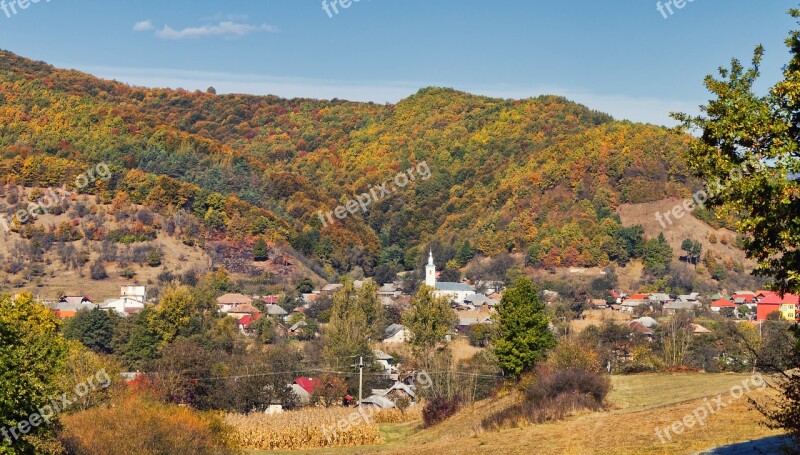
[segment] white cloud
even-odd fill
[[[278,28],[267,24],[257,25],[238,23],[231,21],[224,21],[214,25],[205,25],[198,27],[189,27],[177,30],[167,25],[162,29],[155,32],[155,36],[162,39],[171,40],[194,39],[217,36],[230,37],[241,37],[256,32],[279,32]]]
[[[153,29],[154,27],[151,21],[149,20],[143,20],[145,21],[138,22],[134,25],[133,30],[139,32],[148,31]]]
[[[607,113],[618,119],[661,125],[673,126],[677,123],[668,116],[671,111],[678,111],[696,115],[700,113],[698,107],[703,101],[676,100],[650,97],[636,97],[621,95],[600,95],[553,86],[527,87],[503,85],[476,85],[445,83],[438,81],[348,81],[287,77],[278,77],[256,74],[162,69],[155,68],[92,67],[87,66],[75,68],[105,78],[140,86],[182,88],[189,90],[203,90],[213,85],[220,94],[238,93],[258,95],[274,95],[287,98],[343,99],[362,102],[394,103],[415,93],[421,88],[431,86],[452,87],[466,92],[493,97],[521,99],[543,95],[559,95],[595,110]]]

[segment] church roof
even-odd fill
[[[473,287],[464,283],[444,282],[436,282],[435,285],[436,285],[435,289],[445,291],[476,291]]]

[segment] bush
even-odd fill
[[[93,263],[90,267],[90,275],[92,280],[100,280],[107,279],[108,275],[102,263],[98,260]]]
[[[430,400],[423,408],[422,415],[425,427],[430,427],[448,418],[456,413],[460,407],[461,401],[458,395],[450,398],[441,396]]]
[[[177,455],[227,454],[232,452],[227,450],[224,442],[228,429],[217,416],[200,414],[186,407],[168,405],[135,397],[116,403],[113,407],[92,409],[62,418],[64,427],[59,436],[67,454],[95,455],[120,454],[158,453]]]
[[[607,376],[579,369],[554,370],[546,366],[538,366],[531,380],[523,381],[523,402],[505,409],[484,419],[482,425],[486,428],[501,428],[516,425],[520,422],[537,423],[560,420],[582,409],[597,410],[602,408],[610,388],[610,382]]]

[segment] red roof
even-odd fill
[[[731,298],[734,300],[738,299],[736,298],[741,298],[745,299],[745,302],[748,303],[752,302],[755,299],[753,295],[747,294],[734,294]]]
[[[301,377],[294,380],[294,382],[306,391],[311,394],[319,383],[319,379],[309,378],[305,377]]]
[[[649,298],[650,294],[634,294],[629,297],[629,298],[633,300],[646,300]]]
[[[734,302],[727,300],[723,299],[719,299],[719,300],[712,302],[711,307],[726,308],[736,308],[737,306]]]
[[[252,316],[248,314],[243,317],[238,321],[240,325],[242,325],[245,329],[249,328],[252,322]]]
[[[279,297],[274,295],[269,295],[271,296],[265,296],[263,299],[265,303],[272,304],[277,304],[279,301]]]
[[[621,294],[614,290],[610,290],[612,291],[610,293],[613,298],[620,298],[621,296]]]
[[[775,294],[771,294],[766,297],[759,302],[759,304],[770,305],[779,305],[784,303],[783,298],[782,300],[779,296]]]

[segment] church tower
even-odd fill
[[[429,258],[428,263],[425,268],[426,273],[425,284],[430,287],[435,289],[436,285],[436,269],[433,258],[432,253],[432,249],[429,253]]]

